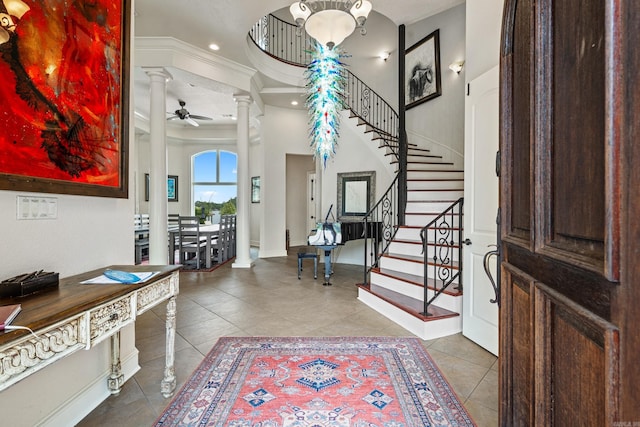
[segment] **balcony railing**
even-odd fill
[[[397,159],[399,154],[398,142],[399,122],[398,113],[377,93],[351,72],[344,69],[346,84],[344,98],[345,106],[351,111],[352,115],[357,117],[370,127],[373,133],[372,137],[382,146],[388,149]],[[300,34],[297,27],[272,15],[267,15],[254,24],[249,33],[250,38],[258,48],[275,59],[288,64],[305,68],[312,60],[310,52],[311,38],[304,31]]]

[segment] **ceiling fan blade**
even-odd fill
[[[166,120],[170,121],[168,120],[175,120],[180,118],[176,115],[172,116],[171,116],[166,119]]]
[[[186,117],[185,120],[187,122],[193,126],[197,127],[200,125],[197,122],[190,117]]]
[[[191,115],[189,116],[193,119],[202,120],[212,120],[212,118],[204,116],[196,115]]]

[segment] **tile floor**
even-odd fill
[[[198,365],[220,336],[411,336],[411,334],[357,300],[357,289],[354,284],[363,280],[361,267],[336,264],[331,281],[333,286],[322,286],[322,279],[313,280],[311,260],[307,260],[301,281],[297,279],[297,259],[294,247],[286,258],[257,259],[252,269],[232,269],[229,263],[210,273],[181,273],[178,305],[175,367],[179,389],[190,374]],[[136,322],[136,339],[141,369],[133,378],[126,382],[120,395],[110,397],[85,418],[78,426],[115,426],[130,427],[151,426],[170,400],[162,397],[159,384],[163,376],[164,358],[164,316],[165,304],[161,305],[142,315]],[[498,370],[496,357],[459,334],[423,343],[479,427],[498,426]]]

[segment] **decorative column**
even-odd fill
[[[169,262],[167,233],[168,225],[167,172],[166,113],[166,83],[173,77],[163,68],[143,68],[150,79],[150,159],[149,208],[150,223],[149,236],[149,263],[153,265],[164,265]]]
[[[236,235],[236,259],[232,266],[234,268],[249,268],[253,265],[250,256],[250,188],[249,165],[249,108],[252,101],[250,95],[236,95],[235,100],[237,104],[237,208]]]

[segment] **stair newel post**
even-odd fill
[[[405,120],[406,112],[404,100],[405,100],[405,86],[404,82],[405,70],[405,25],[399,25],[399,51],[399,77],[398,82],[399,98],[399,108],[398,119],[399,123],[398,142],[399,146],[398,155],[398,173],[399,177],[398,186],[398,225],[405,225],[405,214],[407,198],[407,136],[405,126]]]
[[[420,236],[422,241],[423,263],[423,275],[424,279],[423,296],[423,310],[422,315],[429,316],[428,309],[429,302],[428,291],[428,275],[429,257],[428,253],[429,241],[429,230],[427,225],[421,231]]]
[[[370,269],[367,265],[368,261],[373,268],[373,261],[368,255],[368,237],[369,239],[368,232],[368,214],[364,219],[364,238],[365,236],[364,243],[364,274],[363,285],[369,285],[368,277],[368,273]]]
[[[463,251],[462,247],[463,243],[463,208],[464,200],[462,197],[459,202],[458,227],[458,261],[459,269],[458,284],[457,289],[461,292],[463,289],[463,275],[461,274],[463,270]]]

